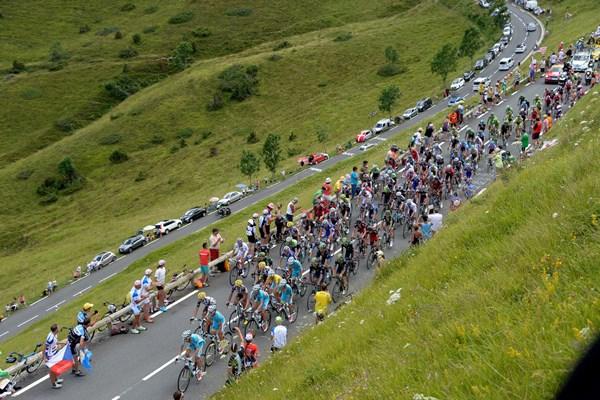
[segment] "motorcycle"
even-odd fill
[[[221,217],[225,217],[230,215],[231,214],[231,210],[229,207],[225,206],[219,206],[217,209],[217,214]]]

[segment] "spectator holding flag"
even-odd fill
[[[58,324],[54,324],[50,326],[50,331],[47,336],[46,340],[43,354],[44,358],[44,362],[48,365],[49,361],[58,353]],[[57,389],[61,388],[62,386],[63,379],[59,378],[55,372],[50,366],[49,376],[52,388]]]

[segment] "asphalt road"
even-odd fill
[[[155,324],[147,325],[149,330],[139,335],[124,335],[110,339],[102,335],[91,344],[94,355],[94,368],[86,377],[80,378],[65,376],[65,384],[61,390],[50,390],[48,381],[41,370],[37,375],[26,378],[22,383],[25,389],[16,396],[25,399],[80,399],[83,394],[90,400],[103,399],[168,399],[176,387],[176,383],[181,364],[174,364],[173,360],[179,348],[181,332],[189,326],[189,318],[195,305],[195,291],[190,290],[181,293],[182,297],[171,305],[168,313],[157,315]],[[213,215],[173,233],[160,241],[121,260],[100,272],[53,295],[43,307],[44,310],[63,299],[71,300],[74,294],[86,287],[91,286],[144,255],[154,247],[162,246],[182,236],[202,228],[216,219]],[[201,383],[192,382],[186,395],[192,398],[203,398],[222,388],[226,375],[226,360],[220,360],[208,370],[208,374]],[[233,211],[238,211],[318,171],[307,169],[283,182],[243,200],[233,207]],[[526,41],[530,50],[540,35],[539,29],[534,36],[526,35],[522,20],[526,23],[532,18],[520,12],[518,17],[513,15],[514,37],[503,55],[511,55],[520,41]],[[494,111],[501,119],[508,104],[515,110],[519,94],[532,99],[536,93],[543,93],[543,84],[538,82],[527,86],[505,99]],[[230,311],[225,308],[226,297],[230,293],[226,275],[214,278],[207,292],[218,300],[219,310],[228,317]],[[289,338],[295,337],[303,328],[314,324],[314,317],[306,312],[306,297],[299,300],[300,314],[297,322],[289,327]],[[446,106],[444,102],[399,127],[385,133],[377,140],[383,143],[401,129],[415,125],[419,125]],[[355,293],[370,282],[372,271],[365,270],[363,261],[359,274],[351,280],[351,292]],[[473,180],[479,192],[494,179],[483,167]],[[362,153],[355,148],[318,166],[319,170],[324,170],[339,161]],[[386,250],[388,259],[406,249],[408,241],[402,240],[398,232],[393,248]],[[482,74],[491,75],[493,82],[502,76],[497,70],[498,58]],[[260,335],[257,342],[262,352],[262,360],[267,354],[270,342],[266,336]],[[471,93],[471,85],[467,84],[459,93],[467,95]],[[518,154],[519,144],[515,143],[509,147],[513,154]],[[469,126],[475,128],[477,120],[471,120]],[[443,149],[449,149],[446,142]]]

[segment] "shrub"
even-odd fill
[[[126,3],[121,7],[121,11],[126,12],[128,12],[134,10],[136,8],[135,4],[131,3]]]
[[[193,134],[193,129],[191,128],[186,128],[182,129],[177,133],[176,138],[181,139],[185,139],[190,138]]]
[[[210,148],[209,153],[209,157],[213,157],[217,156],[219,152],[217,147],[214,147],[214,146]]]
[[[46,195],[40,199],[39,204],[42,205],[48,205],[53,203],[57,201],[58,200],[58,196],[56,194],[52,193]]]
[[[54,125],[59,130],[66,133],[69,133],[77,129],[77,124],[73,119],[69,118],[64,118],[57,120]]]
[[[210,36],[211,34],[210,30],[207,28],[198,28],[190,32],[195,37],[204,38]]]
[[[184,138],[180,138],[178,144],[179,142],[179,147],[182,148],[187,147],[187,144]]]
[[[21,97],[26,100],[31,100],[42,97],[42,93],[39,89],[35,88],[29,88],[25,90],[21,93]]]
[[[277,44],[273,49],[273,51],[278,51],[287,48],[292,47],[292,44],[286,40]]]
[[[134,49],[129,47],[124,49],[119,52],[119,57],[125,59],[134,57],[138,55],[138,51]]]
[[[258,72],[258,68],[252,65],[246,68],[238,64],[229,67],[218,76],[220,81],[219,88],[222,92],[229,93],[232,100],[242,101],[256,92],[256,87],[258,83],[256,76]]]
[[[143,29],[143,33],[146,34],[152,33],[156,32],[156,31],[158,27],[156,26],[148,26],[150,27],[146,27]]]
[[[88,32],[92,29],[88,26],[90,25],[85,24],[87,25],[80,26],[79,31],[80,34],[83,34]]]
[[[181,41],[172,53],[172,57],[170,62],[172,66],[178,70],[182,70],[186,68],[193,60],[192,55],[195,51],[194,47],[191,42],[185,41]]]
[[[161,144],[164,142],[164,138],[162,136],[158,135],[153,135],[150,141],[152,144],[157,145]]]
[[[12,64],[12,68],[10,69],[10,73],[18,74],[18,73],[26,71],[26,66],[24,63],[17,61],[19,60],[14,60]]]
[[[268,57],[269,62],[270,61],[278,61],[283,58],[281,55],[277,54],[273,54]]]
[[[289,136],[288,137],[288,141],[292,142],[296,140],[297,139],[297,135],[294,132],[290,132]]]
[[[138,81],[132,78],[126,74],[122,74],[114,80],[109,81],[104,84],[105,89],[111,97],[117,100],[121,101],[140,90],[142,86]]]
[[[388,77],[400,74],[406,71],[406,69],[396,64],[386,64],[378,69],[377,74],[380,76],[384,77]]]
[[[142,38],[140,34],[137,33],[132,36],[132,40],[133,44],[138,45],[140,45],[142,42]]]
[[[109,157],[109,161],[114,164],[117,164],[122,163],[128,160],[129,159],[128,155],[124,152],[119,150],[116,150],[111,153]]]
[[[246,139],[246,142],[249,144],[254,144],[259,142],[259,139],[254,131],[251,131],[248,135]]]
[[[116,31],[114,37],[115,40],[119,40],[123,38],[123,35],[121,31]]]
[[[319,128],[316,133],[317,139],[320,143],[321,143],[325,142],[328,138],[329,136],[325,129],[321,128]]]
[[[350,32],[345,32],[340,34],[334,38],[334,42],[343,42],[352,39],[352,33]]]
[[[63,48],[59,42],[56,42],[51,46],[49,56],[49,61],[53,63],[60,63],[65,61],[70,58],[70,57],[69,53],[65,50]]]
[[[100,30],[101,31],[96,32],[96,35],[101,36],[107,36],[111,34],[115,33],[119,31],[119,28],[117,27],[105,27]]]
[[[16,176],[17,179],[20,180],[25,180],[29,179],[32,174],[33,174],[33,170],[27,169],[20,171]]]
[[[143,171],[140,171],[134,180],[135,182],[139,182],[145,180],[147,178],[147,174]]]
[[[158,6],[151,6],[144,9],[144,13],[147,14],[151,14],[156,12],[157,10],[158,12]]]
[[[193,18],[193,13],[190,11],[185,11],[171,17],[168,21],[169,24],[179,24],[183,23],[188,22]]]
[[[233,9],[225,11],[225,15],[230,16],[240,16],[238,17],[248,16],[252,14],[252,9],[248,8],[236,8],[238,9]]]
[[[101,145],[111,145],[119,143],[122,140],[121,135],[115,133],[107,135],[101,138],[98,143]]]
[[[206,107],[207,111],[216,111],[220,109],[224,106],[224,102],[222,97],[220,93],[215,93],[209,102]]]

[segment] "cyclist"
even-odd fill
[[[277,287],[274,292],[275,298],[285,307],[287,315],[291,314],[290,304],[291,305],[293,301],[293,291],[291,285],[284,279],[282,279]]]
[[[379,247],[379,237],[377,227],[373,224],[367,228],[369,244],[371,249],[378,249]]]
[[[275,290],[278,286],[282,280],[282,276],[278,274],[277,275],[274,271],[270,271],[265,282],[265,288],[266,286],[268,294],[273,294]]]
[[[316,284],[316,285],[320,284],[321,281],[325,275],[325,269],[317,257],[313,257],[310,262],[309,273],[310,279],[312,284]]]
[[[249,248],[247,244],[240,238],[237,238],[236,243],[235,242],[233,251],[237,262],[240,266],[241,265],[247,260],[249,252]]]
[[[225,318],[222,313],[219,312],[216,305],[210,305],[207,310],[207,322],[209,322],[210,330],[210,335],[217,335],[219,339],[219,345],[218,350],[220,354],[227,345],[224,338],[224,332]]]
[[[232,304],[235,305],[240,304],[245,310],[249,304],[249,292],[241,279],[237,279],[234,283],[234,286],[232,287],[230,295],[226,304],[227,307]]]
[[[346,290],[348,286],[348,265],[347,261],[344,256],[340,251],[336,257],[334,274],[341,280],[342,284],[342,294],[345,294]]]
[[[301,279],[302,275],[302,271],[303,267],[299,260],[293,257],[289,257],[288,260],[288,266],[291,270],[291,278],[292,280],[297,279]]]
[[[195,372],[196,378],[200,381],[206,373],[204,370],[204,361],[201,355],[202,350],[205,344],[205,340],[201,335],[195,334],[190,330],[185,330],[182,335],[183,342],[180,348],[180,353],[176,356],[176,361],[180,360],[180,354],[185,351],[184,358],[194,358]]]
[[[254,213],[251,218],[247,221],[246,234],[248,241],[250,252],[250,256],[253,257],[256,251],[256,243],[258,242],[257,233],[257,227],[258,213]]]
[[[190,320],[193,321],[197,321],[198,319],[197,317],[200,307],[204,306],[202,313],[202,320],[206,315],[209,307],[217,305],[216,301],[213,297],[207,296],[206,292],[203,291],[198,293],[197,297],[198,301],[192,317]]]
[[[314,297],[315,299],[315,303],[316,325],[321,321],[323,321],[327,313],[328,307],[332,302],[332,298],[330,294],[327,289],[327,284],[321,284],[320,288],[321,290],[315,293]]]
[[[388,237],[390,241],[390,247],[394,245],[392,241],[394,236],[394,222],[392,216],[392,212],[390,208],[386,208],[384,212],[382,220],[383,224],[383,228],[385,232],[387,232]]]
[[[260,312],[263,321],[267,321],[267,312],[270,301],[270,297],[268,293],[259,285],[254,285],[251,295],[251,300],[253,301],[252,308],[255,312]]]

